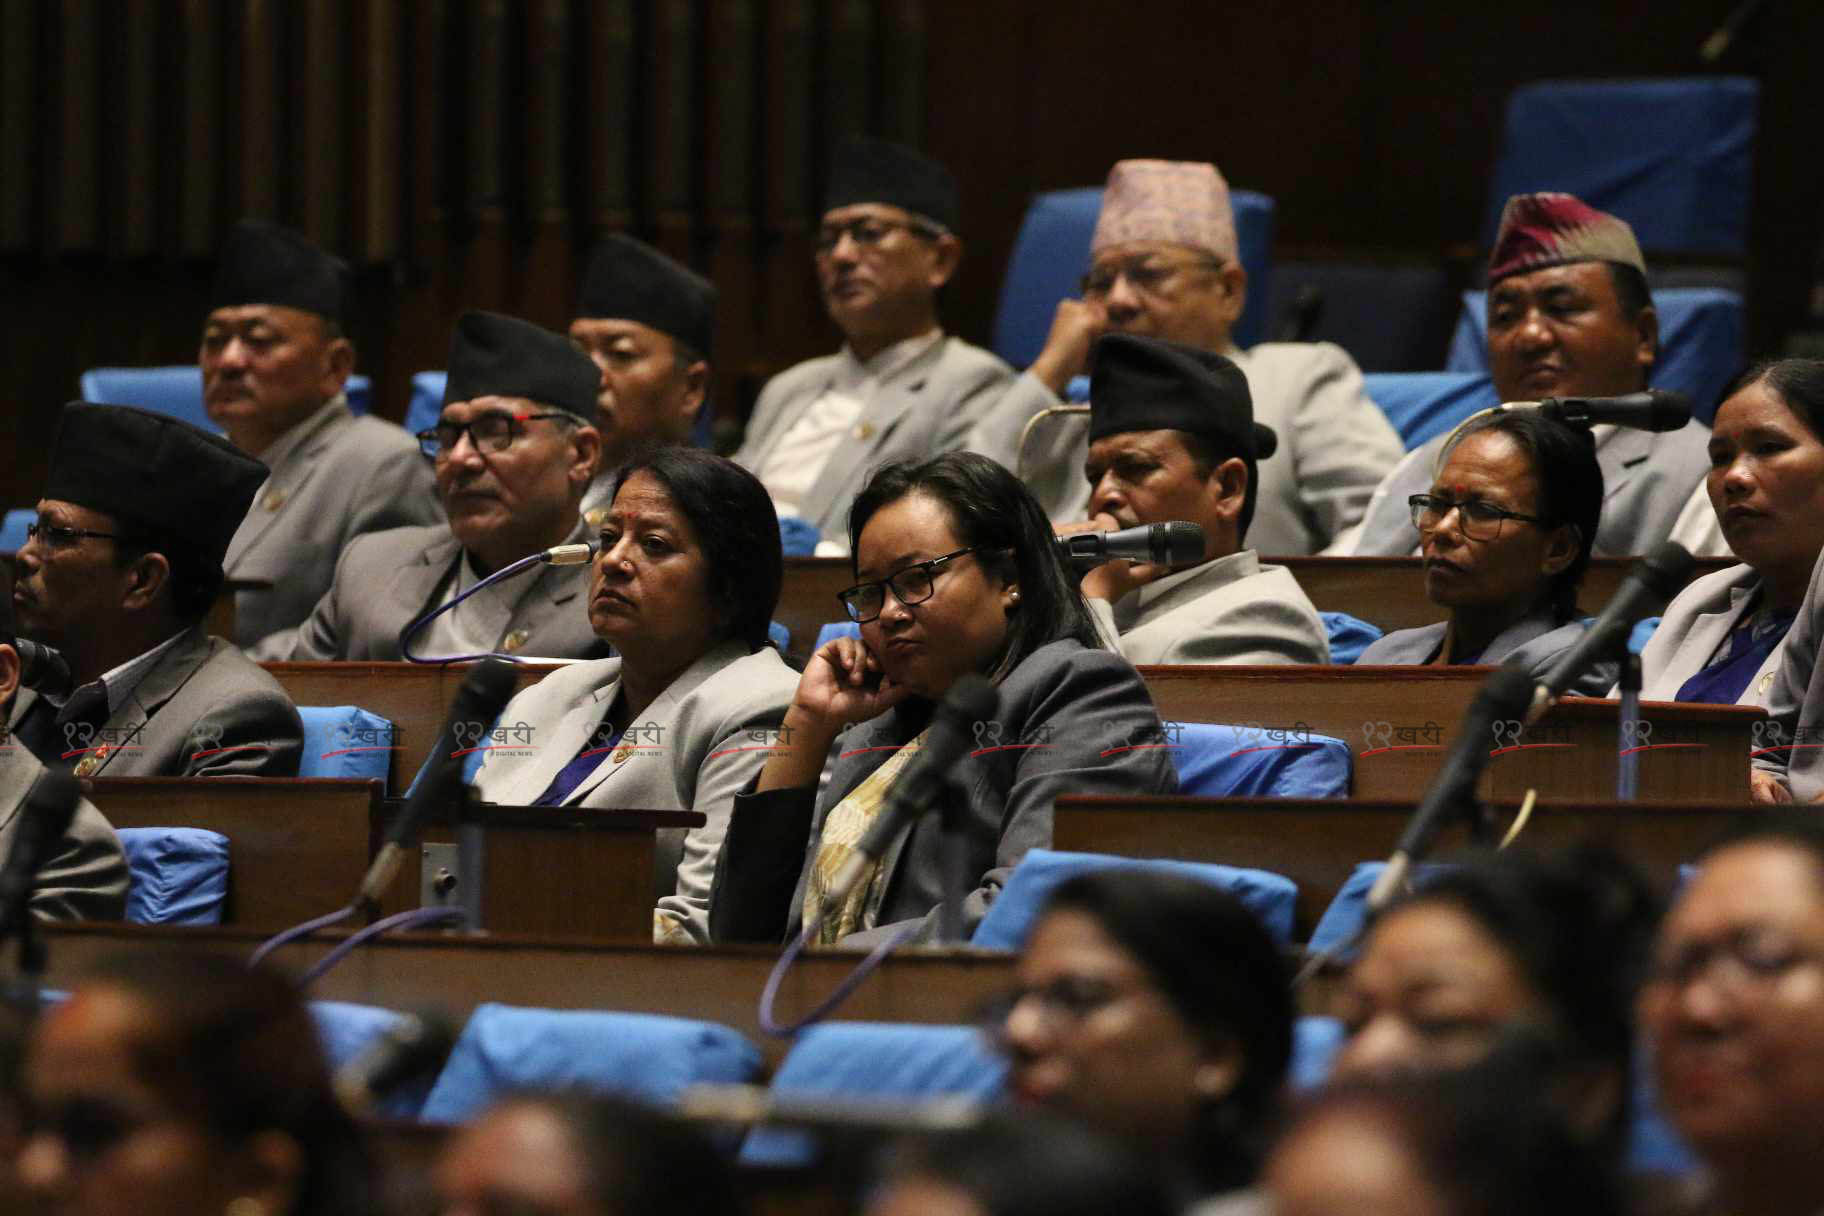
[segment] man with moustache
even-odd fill
[[[419,631],[411,643],[412,655],[426,660],[499,653],[521,658],[577,659],[607,654],[590,627],[583,599],[589,565],[549,565],[471,593],[482,580],[513,562],[549,548],[588,540],[579,505],[598,467],[602,439],[593,424],[600,375],[595,365],[564,338],[522,320],[473,310],[459,318],[451,347],[443,406],[438,423],[419,434],[448,523],[396,529],[357,538],[342,555],[333,583],[298,634],[293,660],[394,660],[406,658],[402,631],[427,613],[467,595]]]
[[[267,465],[269,475],[229,545],[223,565],[227,578],[259,585],[235,591],[234,641],[256,659],[282,658],[294,644],[294,633],[332,583],[338,556],[355,536],[401,526],[432,524],[439,518],[431,475],[410,435],[389,421],[351,414],[343,389],[355,363],[355,349],[345,334],[348,267],[293,232],[264,222],[242,221],[224,246],[199,352],[206,410],[237,448]]]
[[[946,168],[906,147],[877,140],[855,140],[839,151],[826,191],[815,268],[826,309],[846,339],[839,353],[802,362],[772,378],[761,393],[736,461],[757,475],[772,496],[780,517],[799,517],[822,531],[822,551],[846,551],[846,514],[871,469],[889,461],[931,457],[963,447],[973,425],[1014,379],[1012,370],[997,357],[942,331],[937,314],[938,294],[955,273],[964,249],[957,233],[959,207],[956,184]]]

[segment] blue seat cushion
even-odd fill
[[[180,827],[160,828],[121,828],[117,833],[127,859],[130,883],[125,918],[135,924],[215,925],[221,922],[226,896],[230,862],[230,841],[225,835],[204,829]]]
[[[841,637],[860,638],[860,624],[850,621],[836,621],[824,624],[820,629],[813,647],[813,652],[832,640]]]
[[[1305,733],[1271,732],[1261,727],[1190,723],[1176,724],[1178,742],[1168,750],[1178,773],[1181,793],[1209,797],[1345,797],[1349,792],[1353,759],[1347,742],[1326,736]]]
[[[811,1026],[800,1034],[772,1081],[771,1092],[781,1097],[837,1096],[852,1099],[881,1101],[956,1096],[990,1102],[1001,1097],[1008,1065],[978,1028],[965,1026],[830,1022]],[[815,1145],[807,1135],[790,1128],[757,1128],[747,1139],[740,1154],[743,1164],[780,1167],[810,1164]]]
[[[1326,630],[1332,663],[1338,665],[1353,664],[1368,646],[1382,637],[1384,632],[1377,626],[1348,613],[1325,611],[1319,614]]]
[[[340,1001],[314,1000],[309,1007],[328,1067],[333,1074],[351,1063],[382,1035],[404,1021],[406,1015],[385,1008]],[[381,1102],[378,1113],[388,1118],[409,1119],[416,1117],[434,1078],[427,1076],[386,1095]]]
[[[1470,415],[1499,403],[1484,363],[1474,370],[1434,372],[1371,373],[1364,376],[1366,392],[1394,426],[1407,450],[1413,450],[1435,436],[1446,433]]]
[[[299,712],[304,728],[304,747],[299,777],[387,780],[395,750],[393,743],[393,724],[386,719],[355,706],[344,705],[327,707],[301,706]]]
[[[1207,863],[1138,859],[1033,848],[1025,854],[975,930],[971,943],[979,947],[1004,950],[1020,950],[1054,889],[1068,879],[1082,874],[1115,867],[1136,868],[1188,877],[1216,885],[1235,896],[1258,917],[1276,941],[1289,942],[1293,927],[1297,888],[1291,880],[1271,872]]]
[[[13,553],[22,548],[28,539],[27,532],[30,525],[35,521],[37,513],[33,508],[7,510],[4,517],[4,523],[0,525],[0,552]]]
[[[784,556],[812,556],[821,538],[821,531],[817,526],[795,515],[779,516],[782,549]]]
[[[465,1120],[512,1091],[580,1091],[624,1096],[659,1106],[671,1105],[686,1087],[701,1083],[746,1084],[759,1073],[761,1052],[737,1031],[715,1023],[651,1014],[586,1011],[562,1011],[484,1004],[476,1008],[425,1101],[421,1117],[428,1122],[455,1123]]]
[[[1302,1092],[1318,1088],[1328,1079],[1336,1056],[1346,1036],[1342,1022],[1335,1017],[1316,1015],[1301,1015],[1294,1022],[1293,1048],[1288,1071],[1288,1080],[1293,1090]]]

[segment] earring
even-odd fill
[[[1021,596],[1019,590],[1015,589],[1011,591],[1010,596],[1011,602],[1016,604],[1020,602]]]

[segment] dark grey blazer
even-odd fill
[[[1040,648],[1001,681],[999,717],[977,733],[984,747],[959,764],[943,795],[966,831],[967,870],[976,886],[963,903],[963,931],[972,933],[1018,860],[1030,849],[1052,843],[1052,801],[1060,794],[1170,794],[1178,791],[1176,772],[1162,748],[1131,746],[1161,733],[1157,712],[1137,671],[1120,656],[1066,639]],[[776,941],[798,932],[805,880],[828,810],[918,733],[923,724],[911,706],[902,705],[841,735],[823,794],[809,788],[738,794],[711,895],[710,928],[712,941]],[[932,937],[943,892],[944,858],[939,816],[929,814],[890,845],[883,861],[889,876],[880,925],[844,940],[845,944],[870,945],[908,921],[923,921],[920,938]]]
[[[226,640],[205,634],[201,626],[193,626],[151,668],[100,731],[90,738],[72,740],[85,754],[74,762],[78,776],[238,776],[297,777],[302,754],[303,727],[295,705],[276,680]],[[14,726],[37,701],[37,693],[25,689],[17,696],[9,723]]]
[[[401,528],[357,537],[342,554],[333,584],[300,630],[288,657],[297,661],[395,661],[404,657],[398,642],[401,631],[435,604],[453,576],[461,547],[446,523],[428,527]],[[584,597],[591,569],[586,565],[550,566],[521,576],[533,581],[494,649],[528,657],[579,659],[607,657],[612,650],[592,632]]]
[[[87,798],[81,800],[70,827],[37,875],[30,904],[33,915],[42,920],[122,920],[128,891],[128,869],[120,843],[108,822]],[[10,741],[0,745],[0,858],[9,855],[20,823],[20,810],[31,787],[44,767],[23,745]]]
[[[1495,637],[1480,655],[1465,664],[1499,665],[1515,658],[1538,680],[1546,674],[1564,652],[1574,645],[1584,632],[1587,624],[1578,620],[1559,626],[1549,612],[1541,612],[1528,616]],[[1432,625],[1390,632],[1367,647],[1357,661],[1358,665],[1420,665],[1432,662],[1443,642],[1448,623],[1440,622]],[[1607,661],[1599,663],[1572,684],[1569,694],[1604,698],[1617,679],[1618,663]]]

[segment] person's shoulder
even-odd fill
[[[1013,379],[1017,374],[1011,366],[995,354],[953,335],[947,335],[941,340],[939,358],[946,369],[958,375],[982,378]]]
[[[711,711],[730,721],[738,721],[757,716],[783,715],[797,689],[800,676],[769,644],[754,652],[738,657],[718,670],[693,692],[695,697],[713,707]]]
[[[1251,377],[1256,374],[1272,379],[1325,378],[1359,370],[1352,356],[1339,345],[1329,342],[1264,342],[1246,349],[1238,363]]]
[[[362,534],[352,538],[345,548],[342,563],[351,566],[378,561],[395,562],[405,557],[422,553],[436,546],[454,543],[454,536],[446,522],[428,525],[409,525]]]
[[[1010,671],[1002,683],[1003,702],[1031,695],[1039,695],[1063,687],[1130,683],[1143,689],[1144,684],[1134,666],[1122,655],[1112,650],[1088,646],[1072,637],[1048,643],[1036,649]]]
[[[188,684],[213,697],[235,697],[278,698],[291,706],[292,699],[281,683],[260,664],[247,657],[241,649],[229,640],[210,634],[205,640],[205,648],[196,675]]]
[[[358,415],[336,433],[331,446],[338,456],[366,463],[378,463],[386,459],[409,455],[421,461],[424,459],[418,441],[401,426],[390,421],[368,415]]]
[[[807,384],[830,375],[839,357],[838,353],[807,359],[784,369],[770,377],[762,388],[760,396],[763,399],[799,391]]]
[[[1379,662],[1398,664],[1406,663],[1412,651],[1422,648],[1428,651],[1434,646],[1446,627],[1445,621],[1432,624],[1391,631],[1367,646],[1356,661],[1357,665],[1373,665]]]

